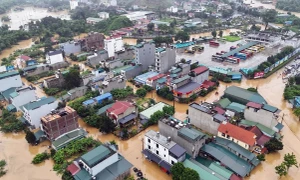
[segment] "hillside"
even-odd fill
[[[137,5],[142,7],[146,6],[152,9],[158,9],[158,7],[162,8],[166,8],[172,6],[175,0],[119,0],[118,3],[120,5],[124,5],[126,7],[130,7],[134,5]]]

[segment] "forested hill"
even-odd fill
[[[276,8],[287,11],[294,12],[300,12],[300,0],[277,0]]]

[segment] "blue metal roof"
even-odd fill
[[[108,92],[108,93],[103,94],[94,98],[95,99],[98,101],[101,100],[112,97],[112,94]]]
[[[83,102],[84,105],[89,105],[94,103],[95,101],[92,99],[90,99]]]
[[[119,118],[119,123],[124,124],[125,124],[130,121],[136,118],[137,116],[137,114],[136,113],[132,113],[128,115],[120,119]]]
[[[169,151],[173,154],[178,158],[185,154],[186,152],[186,150],[182,147],[179,145],[177,144],[173,146]]]

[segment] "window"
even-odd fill
[[[245,148],[247,148],[247,146],[249,145],[245,144]]]
[[[156,144],[156,147],[159,148],[159,144]]]
[[[228,134],[227,136],[228,140],[230,137]]]
[[[148,139],[148,143],[151,143],[151,141],[152,140]]]
[[[151,146],[149,144],[148,147],[149,151],[151,148]]]
[[[156,154],[159,155],[159,151],[157,149]]]
[[[225,133],[222,133],[222,136],[225,137]]]
[[[174,161],[172,160],[171,159],[171,164],[174,165]]]
[[[165,151],[166,151],[165,147],[164,150]]]
[[[166,157],[166,155],[163,156]]]

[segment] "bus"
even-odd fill
[[[232,57],[234,56],[230,56],[226,58],[225,61],[225,62],[234,63],[232,64],[237,64],[241,61],[240,60],[239,58]]]
[[[221,56],[217,55],[212,55],[212,61],[223,62],[223,58]]]
[[[209,45],[214,46],[219,46],[220,44],[219,43],[214,41],[210,41],[209,44]]]

